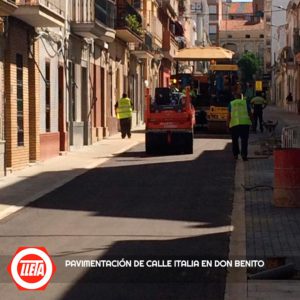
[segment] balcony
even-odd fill
[[[72,29],[76,34],[85,38],[89,38],[100,39],[105,42],[110,43],[114,41],[116,33],[114,29],[115,16],[116,12],[114,3],[108,0],[86,0],[85,2],[81,2],[81,5],[75,3],[75,1],[72,1],[73,5],[73,12],[71,25]]]
[[[14,0],[0,0],[0,17],[8,16],[12,14],[13,11],[17,9],[16,1]]]
[[[152,16],[151,21],[151,32],[153,36],[153,42],[160,48],[162,47],[163,33],[163,28],[162,24],[158,18],[159,17],[156,17]]]
[[[28,24],[34,27],[63,27],[65,18],[65,5],[64,1],[56,0],[16,0],[15,2],[19,7],[11,14],[14,16]]]
[[[300,53],[300,30],[299,28],[295,28],[294,31],[294,38],[293,36],[294,42],[294,53],[296,54]]]
[[[116,29],[116,33],[117,37],[126,42],[135,43],[142,42],[142,31],[143,33],[142,24],[142,18],[136,9],[127,2],[122,3],[117,5],[117,12]]]
[[[162,6],[168,9],[168,10],[171,14],[174,17],[178,16],[179,13],[178,8],[178,0],[162,0]]]
[[[173,35],[169,30],[165,30],[163,33],[163,44],[162,49],[164,57],[171,61],[172,61],[178,50],[178,45]]]
[[[142,43],[138,43],[133,45],[131,53],[136,56],[136,57],[141,59],[145,59],[149,58],[150,59],[154,57],[153,50],[153,39],[151,34],[147,33],[145,33],[144,36],[144,42]]]
[[[294,64],[294,54],[292,48],[288,46],[286,46],[281,50],[280,57],[280,62],[281,64],[285,64],[287,66],[293,66]]]

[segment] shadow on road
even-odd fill
[[[10,219],[8,225],[18,227],[17,222],[29,222],[33,210],[37,210],[35,222],[49,217],[52,224],[62,224],[75,217],[79,228],[74,227],[74,236],[82,228],[93,228],[93,232],[86,233],[101,249],[103,236],[97,230],[101,231],[102,222],[108,218],[114,231],[111,235],[113,241],[98,259],[128,258],[164,260],[185,259],[226,259],[228,255],[234,179],[234,163],[231,158],[229,146],[221,151],[206,151],[191,160],[191,156],[146,157],[142,151],[142,146],[137,146],[130,151],[117,156],[99,167],[91,170],[34,202]],[[221,300],[224,296],[226,269],[210,268],[122,268],[111,269],[91,268],[82,274],[60,300],[90,299],[121,300],[143,299],[160,300],[174,299],[178,300],[199,299]],[[28,224],[27,233],[36,232],[33,224]],[[130,222],[130,231],[127,237],[123,233]],[[81,212],[73,216],[62,212]],[[87,247],[83,244],[77,247],[83,249]]]

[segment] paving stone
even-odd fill
[[[265,186],[265,188],[258,188],[245,191],[245,207],[247,240],[247,258],[254,255],[259,256],[286,256],[297,262],[297,269],[300,269],[299,259],[297,259],[297,252],[300,258],[300,209],[286,208],[279,208],[274,206],[273,201],[273,190],[266,187],[273,187],[274,173],[274,164],[273,157],[263,159],[250,159],[245,169],[245,187]],[[282,117],[290,118],[290,114],[279,114],[277,110],[271,108],[269,113],[270,119],[276,119],[280,116],[281,120],[276,131],[277,138],[279,137],[283,124],[287,124],[290,122]],[[249,148],[262,144],[264,139],[269,143],[271,142],[266,133],[262,135],[250,135]],[[293,120],[297,120],[300,125],[300,117],[293,115]]]

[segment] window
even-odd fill
[[[248,34],[244,36],[246,37],[244,38],[250,38],[250,35]]]
[[[24,104],[23,93],[23,56],[17,53],[16,58],[17,79],[17,145],[20,146],[24,146],[24,112],[23,108]]]
[[[232,38],[232,35],[229,35],[226,37],[231,38]]]
[[[264,34],[260,34],[259,38],[260,36],[260,38],[264,38]]]
[[[209,20],[212,21],[216,21],[218,18],[217,6],[215,5],[209,5]]]
[[[46,62],[45,67],[45,78],[46,82],[45,93],[45,126],[46,132],[50,132],[51,131],[50,127],[51,111],[51,103],[50,98],[51,100],[50,93],[50,63],[48,62]]]
[[[216,43],[217,41],[217,25],[209,25],[209,38],[212,43]]]
[[[96,19],[100,20],[101,22],[109,27],[114,28],[115,17],[116,15],[115,3],[109,0],[95,0],[95,15]],[[138,2],[140,1],[135,1],[134,5],[138,5]]]
[[[217,25],[209,25],[209,34],[217,34]]]

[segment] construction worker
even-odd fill
[[[261,92],[257,92],[257,95],[253,98],[251,100],[251,102],[250,102],[253,109],[253,132],[255,132],[256,134],[258,119],[259,121],[260,131],[263,132],[263,109],[266,107],[267,103],[265,99],[265,98],[262,97],[262,93]]]
[[[251,106],[247,103],[246,99],[243,99],[243,95],[237,92],[233,95],[235,99],[230,102],[228,108],[229,112],[228,117],[228,123],[230,130],[232,138],[232,151],[235,159],[238,159],[238,155],[241,154],[243,160],[246,161],[249,159],[247,158],[248,152],[248,145],[249,131],[251,123]],[[239,145],[239,137],[241,140],[241,152]]]
[[[126,136],[127,135],[129,139],[130,137],[131,139],[131,133],[132,115],[132,111],[133,105],[132,100],[128,97],[126,93],[123,93],[122,98],[118,100],[118,101],[115,105],[115,109],[117,114],[117,118],[120,120],[121,136],[123,140]]]
[[[192,99],[196,98],[197,96],[197,90],[192,87],[190,87],[190,95]],[[184,94],[185,97],[186,93],[186,88],[183,88],[181,92],[183,94]]]
[[[255,96],[255,91],[252,83],[247,82],[246,84],[245,97],[248,103],[250,103],[251,99]]]

